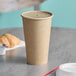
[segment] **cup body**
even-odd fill
[[[51,27],[52,13],[47,12],[43,11],[29,11],[31,12],[26,12],[22,13],[22,17],[23,23],[24,34],[26,45],[26,49],[27,63],[30,64],[35,64],[33,65],[40,64],[46,64],[48,61],[48,55],[49,45],[50,37]],[[46,15],[44,14],[48,14],[48,16]]]

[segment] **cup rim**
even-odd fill
[[[45,11],[26,11],[28,12],[24,12],[20,15],[24,18],[36,20],[41,20],[51,18],[54,16],[53,13]],[[50,16],[49,17],[39,18],[27,17],[28,16],[24,17],[24,14],[31,13],[32,12],[41,12],[50,14]]]

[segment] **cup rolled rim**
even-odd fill
[[[36,20],[40,20],[52,18],[54,16],[53,13],[45,11],[26,11],[28,12],[24,12],[20,15],[24,18]],[[41,12],[50,14],[50,16],[42,18],[36,18],[24,16],[24,14],[30,13],[34,13],[32,12]]]

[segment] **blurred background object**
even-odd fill
[[[34,6],[38,5],[42,2],[46,0],[0,0],[0,12],[6,12],[10,11],[17,10],[30,7],[33,6]]]
[[[19,10],[18,10],[11,12],[4,13],[0,13],[0,28],[11,28],[22,27],[22,24],[20,14],[25,11],[31,11],[35,9],[39,9],[40,7],[40,10],[49,11],[49,12],[53,12],[54,14],[53,20],[52,27],[56,27],[67,28],[76,28],[76,0],[68,0],[70,1],[66,0],[49,0],[43,1],[45,0],[40,0],[39,3],[37,3],[34,7],[32,6],[27,6],[30,7],[25,9]],[[8,0],[9,1],[16,1],[14,0]],[[33,2],[38,0],[32,0]],[[4,0],[0,0],[1,1],[4,1]],[[28,3],[29,0],[26,2]],[[0,6],[0,9],[2,7]],[[13,8],[15,7],[13,6],[12,6]],[[1,6],[1,3],[0,1],[0,3]],[[6,2],[7,0],[5,0]],[[43,3],[40,3],[41,2]]]
[[[23,11],[28,11],[29,10],[30,12],[31,8],[33,10],[40,10],[40,4],[46,0],[0,0],[0,28],[7,28],[18,27],[22,27],[22,24],[20,16]],[[24,9],[22,10],[19,9]],[[17,11],[15,11],[16,9]],[[18,11],[18,10],[19,10],[20,11]],[[12,11],[12,12],[11,13],[11,11]]]

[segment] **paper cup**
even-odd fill
[[[56,76],[76,76],[76,63],[68,63],[60,65],[59,69],[56,71]]]
[[[43,11],[32,11],[28,12],[23,12],[22,15],[23,24],[24,34],[26,44],[26,48],[27,62],[29,64],[44,64],[48,63],[48,53],[49,47],[50,35],[51,25],[52,15],[53,17],[52,13],[47,12]]]

